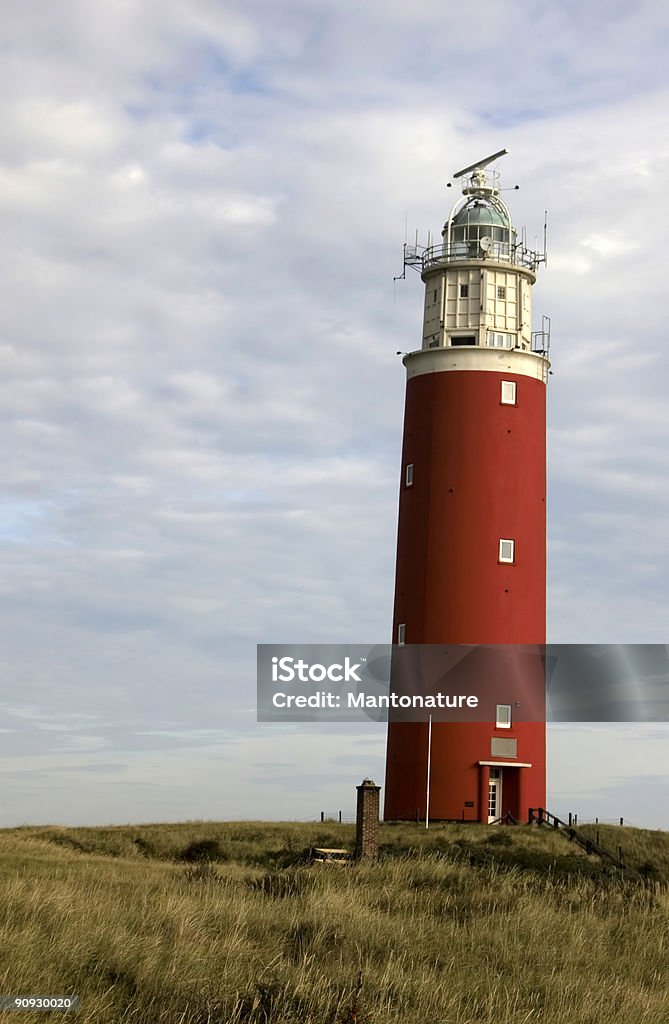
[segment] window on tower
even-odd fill
[[[511,720],[512,708],[510,704],[498,704],[496,707],[496,728],[511,728]]]
[[[497,300],[504,300],[506,297],[506,286],[497,286]]]
[[[516,405],[517,385],[515,381],[501,381],[501,404]]]
[[[476,345],[476,336],[472,335],[465,336],[451,336],[451,346],[472,346]]]
[[[511,564],[515,562],[515,541],[511,539],[500,539],[499,544],[499,562]]]
[[[468,290],[468,284],[461,284],[460,287],[460,297],[463,298],[467,298],[469,293]]]
[[[514,347],[515,339],[515,335],[501,332],[488,331],[488,347],[503,348],[509,349]]]
[[[405,636],[406,626],[403,622],[402,624],[398,624],[397,631],[397,645],[401,646],[405,645]]]
[[[414,471],[414,464],[407,464],[405,472],[405,483],[407,487],[413,487]]]

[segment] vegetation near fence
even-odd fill
[[[652,861],[655,878],[633,882],[551,829],[444,825],[426,830],[414,825],[382,826],[380,862],[347,866],[308,863],[310,847],[353,846],[354,828],[346,824],[199,823],[98,829],[26,828],[0,832],[0,994],[77,994],[82,1002],[77,1024],[391,1024],[558,1024],[666,1024],[669,1018],[665,955],[669,944],[669,834],[598,826],[612,849],[623,843],[626,863],[636,869]],[[22,1013],[23,1024],[44,1020],[44,1014]]]

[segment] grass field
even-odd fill
[[[601,827],[601,841],[614,851],[620,843],[631,867],[652,864],[655,881],[633,882],[570,845],[565,837],[546,829],[439,826],[428,831],[412,825],[381,827],[382,860],[369,866],[310,865],[305,859],[310,846],[352,846],[353,828],[342,824],[200,823],[93,828],[25,828],[0,832],[0,994],[77,993],[82,1001],[76,1021],[97,1024],[120,1022],[187,1024],[388,1024],[523,1024],[567,1022],[578,1024],[668,1024],[667,970],[669,943],[669,834]],[[25,1013],[7,1020],[43,1021],[46,1015]]]

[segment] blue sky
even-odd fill
[[[666,134],[668,13],[658,4],[479,3],[474,16],[456,4],[370,0],[251,2],[129,0],[101,5],[69,0],[57,5],[8,3],[2,26],[0,174],[0,412],[4,438],[0,484],[0,772],[4,780],[0,824],[316,816],[320,809],[352,809],[355,785],[366,773],[383,780],[384,727],[282,728],[254,723],[256,642],[385,642],[389,640],[404,377],[396,352],[419,344],[422,295],[418,277],[395,286],[405,229],[438,232],[454,196],[443,186],[455,169],[504,146],[510,150],[501,165],[516,223],[539,235],[549,209],[549,262],[534,290],[535,317],[552,316],[554,369],[549,396],[549,636],[553,642],[666,642],[669,595],[669,417],[664,387],[669,368],[664,309],[669,144]],[[550,807],[658,826],[669,732],[661,726],[600,726],[550,731]]]

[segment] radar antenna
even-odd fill
[[[482,169],[498,158],[508,153],[508,149],[503,149],[477,162],[472,164],[453,174],[453,178],[458,178],[476,169]]]

